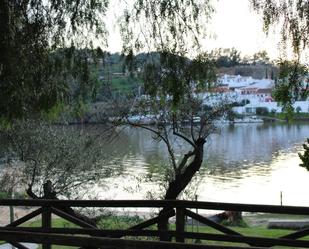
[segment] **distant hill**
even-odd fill
[[[97,101],[101,101],[115,94],[138,94],[141,89],[142,84],[142,80],[139,78],[137,73],[150,58],[152,62],[154,61],[159,63],[160,59],[160,54],[154,52],[150,54],[140,53],[134,57],[134,63],[130,65],[129,64],[130,70],[125,66],[125,58],[118,53],[108,54],[101,61],[99,68],[99,74],[100,88],[97,97]],[[249,64],[247,65],[239,65],[228,67],[223,67],[217,68],[218,74],[226,74],[233,75],[250,76],[257,79],[268,78],[274,79],[278,73],[278,68],[270,64]]]

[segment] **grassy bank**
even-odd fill
[[[309,113],[294,113],[292,117],[292,122],[297,121],[309,121]],[[263,114],[263,116],[266,116],[270,118],[278,119],[283,121],[287,121],[287,114],[285,113],[266,113],[268,114]]]

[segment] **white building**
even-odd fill
[[[223,101],[232,103],[236,102],[240,103],[244,101],[248,103],[244,106],[236,107],[233,108],[235,112],[243,114],[246,113],[256,113],[256,109],[260,107],[264,107],[270,112],[275,112],[279,113],[282,112],[282,108],[271,96],[274,85],[274,81],[270,79],[254,79],[251,77],[242,77],[239,75],[225,75],[218,78],[218,87],[214,89],[212,93],[203,93],[203,104],[206,105],[215,105],[215,104]],[[299,101],[295,102],[293,106],[295,110],[302,112],[309,112],[309,100],[305,101]]]

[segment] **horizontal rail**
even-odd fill
[[[168,231],[146,230],[99,230],[87,228],[86,229],[78,228],[51,228],[47,229],[28,227],[18,227],[16,228],[0,228],[0,238],[1,236],[1,231],[26,232],[38,233],[51,234],[69,234],[88,235],[100,237],[115,236],[130,236],[137,237],[142,236],[155,237],[159,237],[164,234],[168,234],[174,237],[177,235],[176,231]],[[303,240],[298,240],[279,238],[270,238],[250,236],[217,234],[207,233],[185,232],[183,234],[186,238],[191,239],[196,239],[218,241],[223,241],[235,243],[253,243],[258,244],[261,246],[276,246],[305,247],[309,247],[309,241]]]
[[[134,240],[130,240],[107,238],[94,237],[76,236],[69,235],[49,234],[33,232],[23,232],[0,230],[0,240],[5,240],[15,242],[22,242],[37,243],[41,244],[43,243],[47,243],[55,245],[76,246],[81,247],[88,247],[90,246],[104,248],[105,246],[108,248],[141,249],[147,248],[148,249],[155,249],[159,248],[164,249],[226,249],[235,249],[240,247],[228,246],[217,246],[196,244],[178,243],[151,241]],[[262,249],[262,247],[244,247],[242,248],[258,249]]]
[[[194,201],[172,200],[48,200],[40,199],[36,200],[24,199],[2,199],[0,202],[0,206],[43,206],[62,207],[95,207],[118,208],[129,208],[133,207],[146,208],[162,208],[164,207],[175,208],[179,207],[197,209],[220,210],[255,212],[275,213],[282,214],[296,214],[309,215],[309,207],[293,206],[266,205],[252,204],[227,203],[215,202],[200,202]]]

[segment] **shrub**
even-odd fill
[[[296,112],[299,113],[303,110],[301,108],[299,105],[296,109]]]
[[[256,110],[256,114],[259,115],[265,115],[269,114],[269,112],[267,108],[265,107],[257,107]]]

